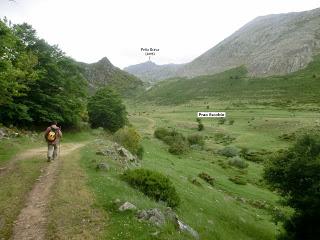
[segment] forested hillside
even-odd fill
[[[51,46],[44,40],[37,37],[36,32],[29,24],[20,24],[12,25],[5,21],[0,21],[0,110],[0,122],[7,125],[28,126],[32,125],[37,126],[45,124],[55,119],[66,126],[71,127],[77,125],[85,114],[85,109],[87,93],[87,82],[83,76],[81,69],[74,60],[68,57],[56,46]]]

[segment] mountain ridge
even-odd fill
[[[259,76],[282,75],[294,72],[307,66],[312,60],[313,56],[320,53],[320,7],[309,11],[275,14],[256,17],[219,43],[190,62],[184,64],[156,65],[156,67],[143,69],[143,63],[124,68],[124,70],[135,75],[145,81],[155,81],[175,77],[192,77],[217,73],[243,65],[245,65],[251,76]]]
[[[113,88],[123,95],[130,95],[135,91],[142,87],[143,83],[140,79],[129,73],[124,71],[117,67],[113,65],[107,57],[104,57],[97,62],[88,64],[88,63],[79,62],[79,65],[83,68],[85,77],[88,81],[90,89],[90,92],[93,92],[100,87],[109,86]]]

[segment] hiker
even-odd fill
[[[45,132],[45,138],[48,144],[48,154],[47,152],[48,162],[49,162],[57,157],[58,153],[60,140],[62,136],[62,134],[61,129],[57,126],[57,122],[55,121],[53,122],[52,122],[51,126],[48,127]]]

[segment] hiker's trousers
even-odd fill
[[[48,152],[47,154],[48,160],[55,160],[53,159],[57,158],[58,154],[58,150],[59,146],[58,144],[48,144]]]

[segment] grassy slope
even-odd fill
[[[260,102],[264,103],[277,102],[277,104],[294,105],[298,102],[305,103],[320,103],[320,98],[319,94],[320,88],[320,56],[316,56],[307,68],[285,76],[274,76],[262,78],[247,77],[245,68],[241,67],[229,70],[225,72],[209,76],[201,76],[190,79],[173,79],[161,82],[139,97],[140,101],[151,100],[163,104],[177,104],[186,102],[195,99],[203,99],[209,97],[214,97],[221,100],[242,100],[254,102]]]
[[[225,146],[215,143],[214,136],[219,131],[236,137],[235,141],[231,144],[239,147],[247,147],[251,150],[259,150],[264,149],[272,151],[288,147],[290,143],[279,139],[279,135],[293,131],[301,128],[313,126],[320,114],[306,111],[293,112],[278,107],[255,105],[235,106],[227,102],[219,102],[209,99],[210,108],[220,110],[228,108],[227,113],[229,118],[236,120],[233,125],[219,125],[214,119],[202,119],[206,129],[200,134],[206,137],[206,148],[210,151],[200,150],[193,150],[180,157],[169,154],[167,150],[168,146],[153,137],[154,128],[161,126],[174,128],[186,135],[196,133],[196,111],[205,111],[207,103],[200,101],[195,101],[186,105],[170,106],[159,106],[148,104],[129,105],[130,121],[142,134],[144,138],[143,143],[145,150],[145,156],[142,162],[142,167],[159,171],[170,177],[177,189],[183,203],[176,210],[181,219],[199,232],[202,239],[274,239],[276,232],[280,231],[281,226],[277,226],[272,223],[269,211],[252,205],[252,201],[266,201],[268,205],[279,207],[278,196],[264,187],[260,182],[263,165],[250,162],[247,171],[241,171],[231,167],[223,168],[219,162],[227,163],[227,159],[214,153],[214,151]],[[105,236],[112,239],[185,239],[169,225],[160,230],[160,234],[156,238],[150,235],[158,230],[154,227],[137,221],[132,213],[124,214],[117,211],[113,201],[118,198],[122,201],[129,201],[135,204],[140,209],[155,207],[164,208],[162,204],[152,201],[120,180],[119,176],[123,170],[115,161],[102,156],[98,156],[94,153],[101,147],[98,143],[93,143],[83,151],[82,164],[87,171],[89,184],[96,194],[98,206],[105,209],[109,216],[108,229]],[[217,180],[213,188],[196,176],[203,171],[207,172]],[[95,170],[96,162],[105,161],[110,164],[111,170],[107,172],[100,172]],[[244,186],[234,184],[227,178],[240,175],[249,182]],[[190,183],[189,178],[196,178],[201,182],[202,188]],[[239,201],[240,197],[245,201]]]

